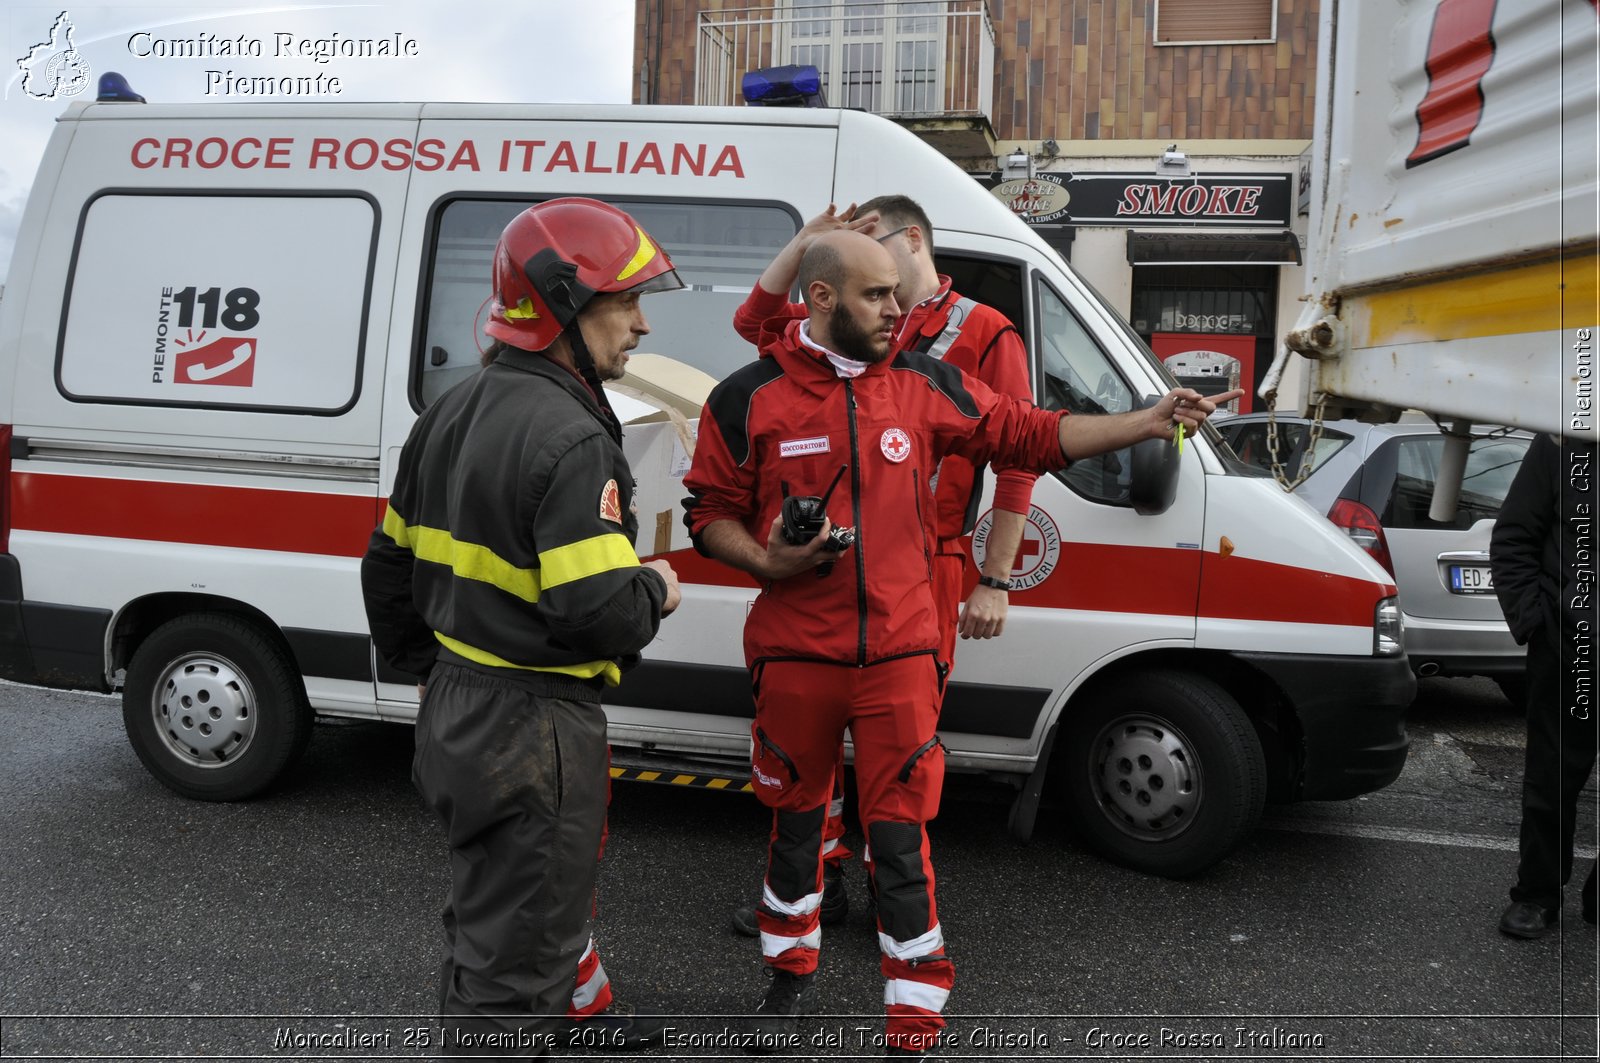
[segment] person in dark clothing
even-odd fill
[[[1502,505],[1491,539],[1491,566],[1495,591],[1514,638],[1528,647],[1526,711],[1527,729],[1518,875],[1498,927],[1505,935],[1538,939],[1559,923],[1563,888],[1571,876],[1577,799],[1595,763],[1597,736],[1594,697],[1594,525],[1596,517],[1595,444],[1540,435],[1532,443]],[[1592,865],[1583,889],[1582,915],[1589,924],[1596,922],[1596,875]]]
[[[402,451],[389,504],[361,566],[365,603],[375,644],[388,662],[423,682],[412,779],[446,828],[451,851],[451,891],[443,916],[448,952],[441,969],[441,1025],[445,1055],[543,1056],[568,1033],[566,1014],[606,1027],[605,1045],[625,1043],[640,1024],[627,1015],[598,1016],[611,996],[588,935],[610,778],[601,692],[634,664],[680,598],[677,578],[665,560],[641,564],[634,549],[633,479],[601,380],[621,378],[630,351],[649,330],[638,302],[643,293],[682,287],[668,257],[627,214],[596,200],[568,198],[539,203],[510,221],[495,251],[489,334],[498,341],[491,364],[435,401],[417,421]]]

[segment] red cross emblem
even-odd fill
[[[899,428],[889,428],[884,431],[880,439],[880,447],[885,456],[892,462],[899,463],[907,459],[911,453],[911,441],[906,432]]]

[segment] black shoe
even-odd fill
[[[1526,901],[1514,901],[1506,908],[1500,920],[1499,930],[1506,935],[1524,939],[1534,939],[1542,937],[1559,923],[1559,911]]]
[[[653,1047],[660,1042],[666,1024],[663,1016],[639,1012],[634,1008],[615,1001],[604,1011],[572,1022],[571,1045],[591,1050],[607,1052],[644,1050]]]
[[[821,926],[833,926],[843,923],[848,915],[849,907],[849,898],[843,883],[843,867],[837,862],[824,864],[823,873],[823,890],[819,914]]]
[[[779,970],[771,970],[772,981],[762,1002],[747,1022],[745,1028],[748,1038],[744,1046],[746,1052],[753,1054],[792,1053],[801,1047],[798,1020],[813,1014],[816,1008],[815,972],[799,975]]]
[[[824,864],[823,881],[824,885],[819,915],[821,926],[833,926],[844,922],[849,912],[849,898],[843,884],[842,866],[835,863]],[[730,921],[731,928],[741,936],[758,937],[760,932],[755,907],[744,906],[734,909]]]

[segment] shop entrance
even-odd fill
[[[1180,379],[1205,393],[1218,393],[1236,385],[1247,391],[1236,412],[1253,409],[1255,393],[1274,356],[1279,269],[1275,266],[1237,265],[1139,265],[1134,268],[1130,320],[1135,330],[1169,366]]]

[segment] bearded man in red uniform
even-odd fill
[[[1000,395],[936,357],[895,348],[899,275],[889,251],[858,231],[821,234],[803,253],[798,276],[809,314],[765,338],[760,358],[721,382],[707,400],[687,487],[686,523],[699,551],[754,576],[763,585],[745,624],[744,647],[756,700],[751,774],[756,794],[775,811],[759,919],[762,952],[773,979],[751,1023],[749,1048],[759,1051],[797,1050],[799,1018],[815,1011],[824,828],[843,731],[852,733],[862,821],[874,859],[888,1056],[921,1054],[936,1042],[954,975],[939,922],[925,824],[937,814],[945,763],[935,732],[945,670],[939,609],[933,593],[932,470],[948,455],[1035,471],[1064,467],[1070,461],[1196,428],[1216,406],[1193,389],[1175,389],[1147,409],[1116,415],[1070,417]],[[781,513],[786,495],[820,496],[843,470],[827,512],[848,516],[855,538],[833,536],[833,521],[822,517],[815,536],[786,542]]]
[[[932,224],[920,204],[903,195],[883,195],[836,212],[834,205],[808,222],[772,261],[735,315],[734,326],[741,336],[759,346],[763,327],[776,320],[806,318],[806,305],[787,301],[804,252],[818,235],[848,228],[873,238],[891,253],[900,279],[894,296],[902,311],[893,339],[895,349],[928,354],[962,370],[997,392],[1025,402],[1032,401],[1027,352],[1016,326],[1000,311],[954,292],[950,278],[936,271]],[[992,525],[978,581],[962,607],[965,578],[965,536],[972,531],[981,499],[983,468],[954,453],[945,457],[932,472],[935,501],[929,516],[937,543],[932,564],[933,589],[941,620],[940,660],[953,669],[957,637],[985,639],[1000,636],[1006,622],[1015,556],[1022,541],[1035,475],[1016,468],[997,468]],[[824,837],[824,887],[821,915],[823,926],[841,923],[849,910],[842,871],[852,851],[844,845],[843,750],[841,746]],[[732,927],[741,934],[759,936],[755,907],[739,907],[732,913]]]

